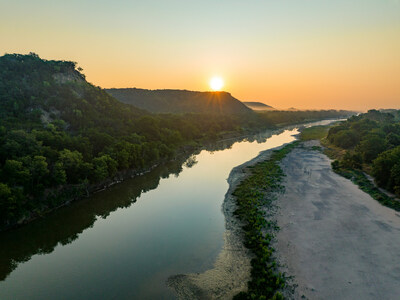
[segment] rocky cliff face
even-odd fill
[[[53,74],[53,78],[56,83],[61,84],[69,83],[74,82],[84,82],[85,80],[83,76],[79,73],[75,71],[68,71],[70,72],[61,73],[57,73]]]

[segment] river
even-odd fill
[[[299,129],[294,128],[276,132],[269,132],[239,141],[222,141],[185,160],[172,162],[158,167],[145,175],[131,179],[83,200],[75,202],[23,227],[0,234],[0,299],[175,299],[174,293],[166,287],[165,282],[168,277],[175,274],[201,272],[211,268],[223,245],[224,219],[221,206],[228,188],[227,179],[232,168],[253,158],[261,151],[277,147],[294,140]],[[325,124],[329,121],[312,124]]]

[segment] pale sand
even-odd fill
[[[249,174],[245,167],[253,165],[264,160],[268,159],[272,151],[282,147],[267,150],[262,152],[255,158],[241,165],[236,167],[231,171],[228,179],[229,189],[225,196],[225,199],[222,207],[225,218],[225,222],[226,230],[224,234],[224,247],[218,257],[212,269],[200,274],[177,275],[169,278],[167,284],[171,288],[177,293],[179,299],[230,299],[239,292],[247,290],[247,283],[250,278],[251,265],[250,267],[251,254],[248,249],[243,246],[243,235],[240,222],[233,214],[236,206],[232,193],[240,182]]]
[[[286,176],[284,182],[285,194],[281,195],[275,203],[280,207],[275,217],[280,227],[275,240],[276,256],[281,265],[281,269],[293,278],[288,282],[292,286],[284,294],[289,299],[400,299],[400,213],[383,206],[362,191],[350,181],[338,175],[331,170],[329,159],[321,153],[310,149],[317,142],[307,142],[304,148],[300,147],[295,149],[282,161],[281,165]],[[258,157],[232,170],[228,179],[229,187],[222,207],[226,218],[226,232],[224,236],[224,248],[219,255],[213,269],[200,274],[177,275],[170,278],[167,283],[177,294],[179,299],[230,299],[240,291],[245,291],[250,277],[250,263],[251,255],[243,245],[243,240],[239,222],[233,215],[235,208],[234,200],[231,194],[243,178],[247,177],[246,167],[269,158],[272,149],[261,153]]]
[[[293,294],[287,295],[289,299],[302,299],[303,295],[309,299],[400,299],[400,213],[383,206],[362,191],[350,181],[338,175],[331,170],[330,161],[326,156],[319,152],[304,148],[296,148],[282,161],[281,165],[286,175],[285,182],[286,191],[277,201],[280,209],[276,218],[281,230],[277,233],[275,245],[279,261],[286,266],[284,270],[293,277],[292,285],[298,285]]]

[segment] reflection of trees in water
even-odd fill
[[[0,280],[5,280],[8,275],[16,268],[18,264],[29,260],[33,255],[51,253],[58,244],[65,245],[70,243],[76,239],[86,229],[92,227],[98,217],[105,218],[112,212],[120,208],[125,208],[131,205],[144,193],[158,187],[161,178],[168,178],[172,173],[177,177],[182,170],[182,165],[188,157],[186,156],[165,164],[156,168],[152,171],[141,176],[131,179],[102,192],[95,194],[89,198],[78,201],[68,206],[55,211],[44,218],[35,221],[20,228],[6,232],[0,233]]]
[[[245,141],[263,143],[274,134],[280,134],[283,130],[270,131],[236,138],[231,138],[208,144],[202,149],[193,154],[184,156],[156,168],[152,171],[143,175],[126,181],[94,195],[87,199],[81,200],[55,211],[44,218],[37,220],[18,229],[0,233],[0,280],[4,280],[20,263],[28,261],[33,255],[51,253],[58,244],[65,245],[75,240],[84,230],[93,226],[98,217],[105,218],[112,212],[120,208],[130,207],[143,193],[157,188],[161,178],[167,178],[172,174],[178,176],[182,170],[182,165],[193,167],[197,162],[195,157],[201,150],[218,151],[229,149],[237,142]]]
[[[277,130],[273,131],[268,131],[261,133],[256,134],[248,137],[247,139],[246,137],[246,141],[250,142],[265,143],[267,139],[274,135],[282,133],[285,130]]]
[[[184,163],[183,165],[188,168],[190,168],[194,166],[194,165],[198,163],[197,159],[196,161],[196,157],[195,155],[191,155]]]
[[[285,130],[281,129],[283,130],[268,130],[260,133],[247,135],[239,137],[225,139],[211,143],[207,144],[203,149],[211,152],[224,150],[229,149],[236,143],[239,142],[251,142],[264,143],[269,138],[273,135],[282,133]]]

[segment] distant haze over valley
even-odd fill
[[[275,108],[264,103],[258,102],[250,102],[244,101],[243,103],[248,107],[252,109],[257,111],[258,110],[262,111],[275,110]]]
[[[400,299],[400,8],[400,0],[310,0],[240,1],[224,0],[182,1],[178,0],[86,1],[18,0],[1,2],[0,17],[0,299],[276,299]]]
[[[124,103],[155,113],[182,113],[189,112],[202,113],[245,114],[251,112],[249,108],[237,99],[227,92],[202,92],[183,90],[150,90],[134,88],[128,88],[126,89],[105,89],[109,94]]]

